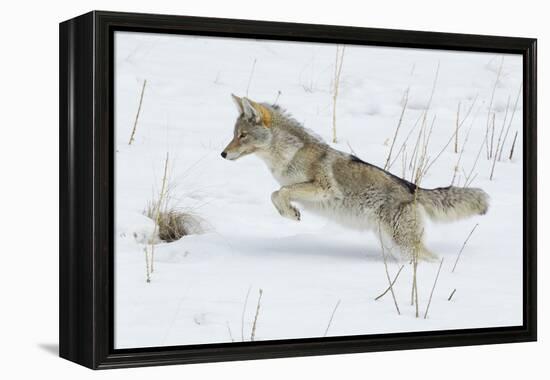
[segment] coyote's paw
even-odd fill
[[[425,248],[422,248],[418,254],[418,257],[419,261],[423,261],[429,263],[437,262],[438,260],[438,256],[429,250]]]
[[[300,211],[296,208],[294,206],[290,206],[290,207],[280,212],[281,216],[291,219],[291,220],[300,221],[301,217]]]

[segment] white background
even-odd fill
[[[549,373],[545,310],[548,301],[543,298],[549,286],[543,275],[549,270],[545,256],[546,241],[540,233],[539,244],[539,337],[538,343],[317,357],[109,371],[94,373],[56,357],[58,329],[58,94],[58,22],[93,9],[97,9],[315,23],[533,37],[539,38],[539,231],[545,231],[544,214],[548,212],[543,196],[548,176],[544,162],[549,154],[541,147],[550,142],[544,123],[548,79],[544,70],[550,32],[543,2],[527,1],[508,3],[500,1],[408,1],[362,2],[345,1],[311,4],[282,0],[272,3],[253,1],[156,1],[152,2],[120,1],[99,1],[17,2],[4,5],[1,26],[1,129],[0,144],[2,184],[1,197],[4,208],[2,223],[2,263],[0,277],[0,370],[4,379],[43,377],[72,378],[188,378],[257,378],[382,378],[462,379],[473,376],[477,378],[541,378]]]

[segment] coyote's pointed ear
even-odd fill
[[[261,123],[267,128],[271,127],[272,116],[270,111],[266,107],[262,105],[252,101],[245,97],[246,98],[242,98],[241,105],[242,103],[243,110],[245,117],[251,119],[257,123]]]
[[[233,94],[231,94],[232,99],[234,102],[238,110],[239,114],[240,115],[244,113],[242,102],[242,98],[239,97]]]

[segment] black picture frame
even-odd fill
[[[60,322],[60,356],[93,369],[207,362],[377,351],[535,341],[537,336],[537,159],[536,128],[537,122],[536,39],[394,30],[226,19],[94,11],[60,23]],[[523,58],[523,155],[523,326],[301,339],[115,350],[113,343],[113,260],[114,238],[113,212],[114,208],[113,173],[113,34],[115,30],[314,42],[522,54]]]

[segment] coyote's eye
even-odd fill
[[[240,139],[242,139],[248,136],[247,135],[246,133],[240,133],[238,137]]]

